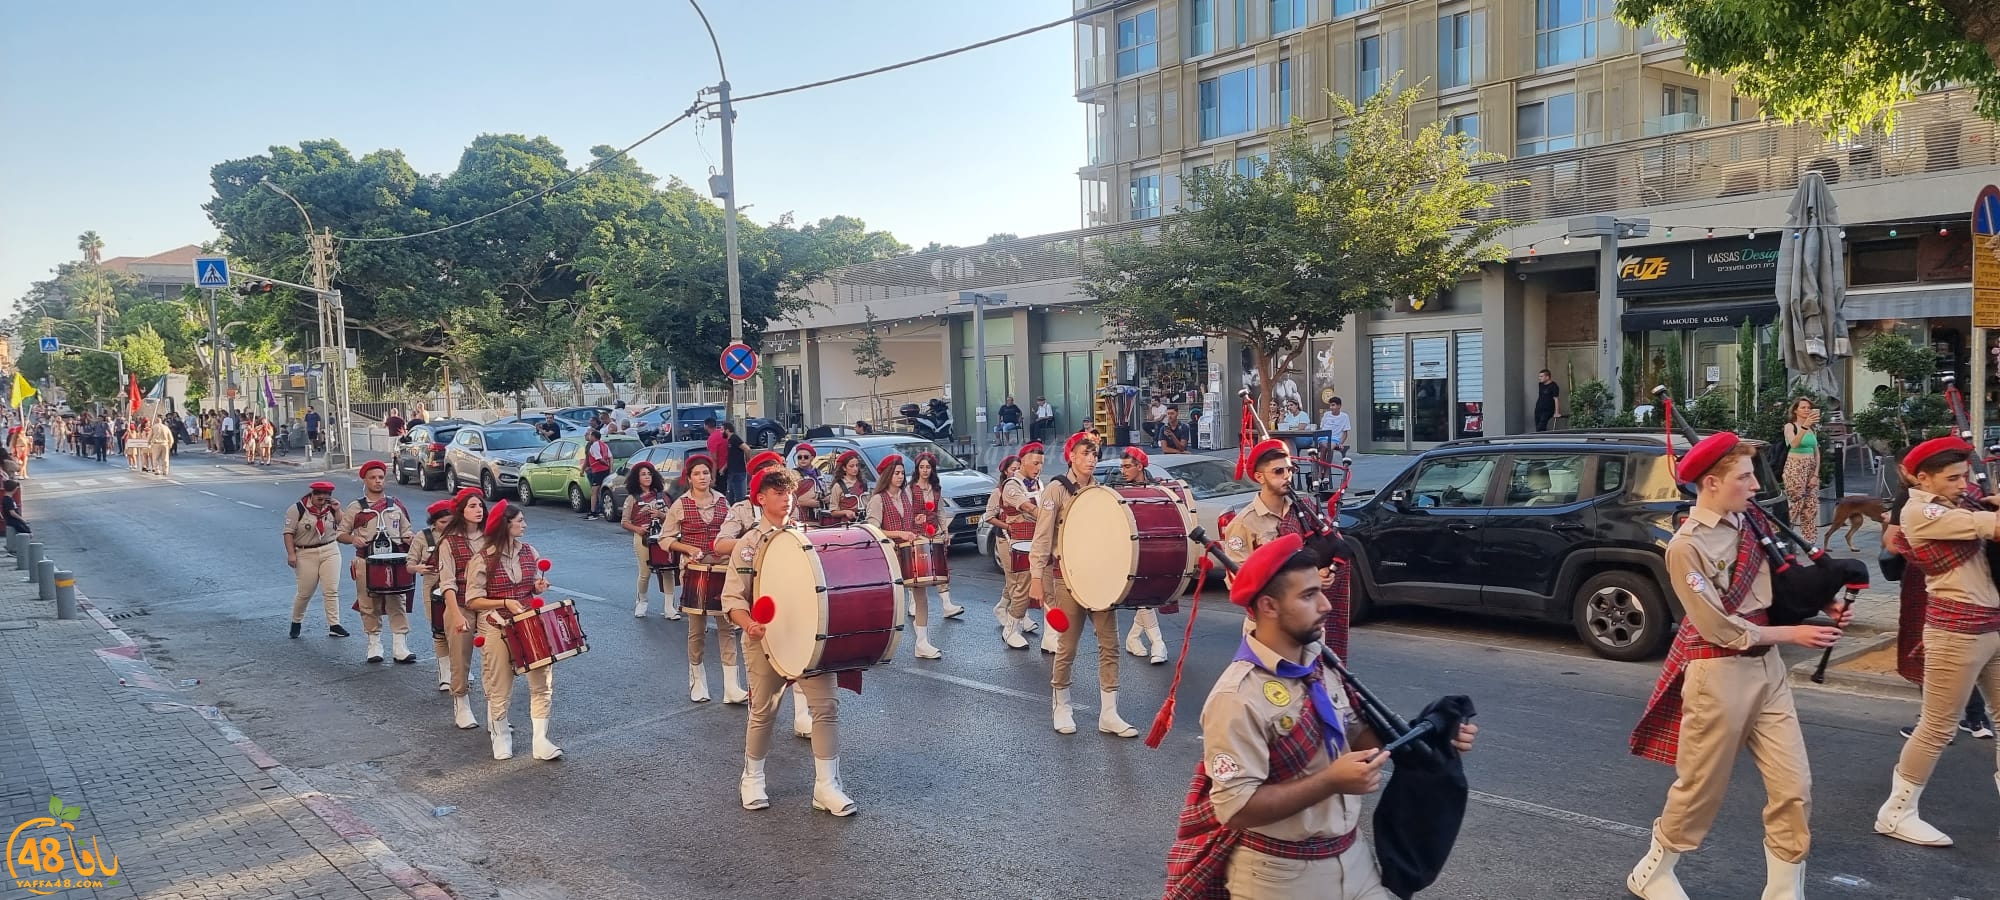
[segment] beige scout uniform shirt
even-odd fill
[[[761,513],[757,506],[751,501],[747,499],[731,505],[717,535],[717,540],[738,539],[754,526]]]
[[[151,445],[155,450],[164,452],[170,450],[175,443],[172,431],[164,422],[156,420],[151,429]]]
[[[760,516],[742,537],[733,553],[725,579],[721,600],[724,617],[737,610],[751,611],[750,597],[754,587],[755,573],[751,566],[763,544],[780,529],[772,526]],[[743,638],[747,648],[754,642],[746,631]]]
[[[1037,492],[1028,490],[1024,476],[1008,479],[997,496],[1002,504],[1002,511],[1009,517],[1024,517],[1036,521],[1039,510]]]
[[[431,597],[441,583],[440,576],[442,560],[428,558],[434,553],[439,557],[449,556],[442,549],[442,537],[433,529],[427,528],[417,532],[410,542],[409,555],[412,565],[428,564],[434,566],[433,573],[420,575],[423,597]]]
[[[1224,533],[1224,549],[1231,559],[1240,564],[1258,547],[1276,540],[1280,526],[1290,514],[1291,502],[1287,497],[1275,511],[1266,505],[1261,493],[1252,499],[1244,511],[1233,520]]]
[[[1210,797],[1218,820],[1226,826],[1269,777],[1271,743],[1296,728],[1301,716],[1311,715],[1309,690],[1302,680],[1283,678],[1272,673],[1281,657],[1251,636],[1244,639],[1266,669],[1261,670],[1247,661],[1232,661],[1220,677],[1204,705],[1201,716],[1205,765],[1212,782]],[[1362,797],[1337,794],[1286,819],[1249,830],[1284,841],[1337,837],[1355,829],[1362,809]],[[1352,746],[1353,738],[1363,728],[1336,674],[1322,668],[1322,679],[1346,730],[1343,750]],[[1315,752],[1304,774],[1318,773],[1332,764],[1323,743]]]
[[[671,502],[668,506],[661,532],[661,542],[681,541],[686,517],[683,500],[687,500],[694,503],[704,521],[711,517],[717,504],[725,503],[725,495],[711,490],[708,503],[704,504],[694,497],[692,492]]]
[[[466,592],[466,600],[486,597],[491,582],[490,561],[482,549],[467,563],[469,569]],[[518,553],[507,553],[502,555],[498,561],[510,580],[518,584],[525,580],[531,582],[540,576],[537,570],[523,570]],[[503,617],[507,615],[506,610],[488,611]],[[531,549],[531,556],[538,562],[541,556]]]
[[[2000,513],[1964,509],[1929,492],[1912,489],[1902,515],[1904,533],[1914,546],[1934,541],[1956,541],[2000,538]],[[1925,576],[1930,595],[1952,601],[1991,608],[2000,606],[2000,589],[1996,587],[1988,560],[1983,552],[1976,554],[1966,563],[1940,576]]]
[[[373,542],[379,532],[386,532],[391,542],[407,545],[415,534],[412,524],[401,506],[393,505],[371,517],[365,522],[356,523],[363,508],[363,501],[355,500],[347,503],[342,510],[340,518],[342,538],[358,541],[364,546],[356,550],[363,557],[369,554],[365,546]]]
[[[1035,583],[1044,583],[1054,572],[1056,541],[1062,521],[1076,495],[1054,478],[1043,481],[1038,504],[1039,508],[1030,555],[1030,574]],[[1094,476],[1087,474],[1084,479],[1074,484],[1078,492],[1094,483]]]
[[[301,515],[300,503],[296,502],[287,508],[283,526],[284,532],[293,535],[295,549],[306,549],[332,543],[339,537],[339,513],[331,508],[318,520],[311,514]]]
[[[1727,649],[1746,650],[1762,642],[1761,628],[1747,620],[1746,616],[1771,606],[1770,565],[1760,567],[1756,583],[1733,615],[1725,615],[1721,598],[1730,583],[1730,571],[1737,559],[1742,514],[1719,514],[1696,506],[1670,541],[1665,552],[1665,566],[1676,595],[1693,626],[1707,642]]]

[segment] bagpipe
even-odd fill
[[[1971,426],[1965,398],[1956,386],[1954,376],[1944,376],[1944,398],[1953,416],[1958,435],[1976,449],[1975,434]],[[1990,447],[1987,455],[1977,458],[1971,469],[1972,484],[1967,493],[1975,500],[1992,493],[1997,483],[1992,472],[1996,459],[1993,453],[2000,450],[2000,446]],[[2000,541],[1983,541],[1983,551],[1996,584],[2000,586]]]
[[[1817,617],[1838,599],[1846,609],[1852,606],[1858,592],[1871,583],[1864,561],[1828,556],[1823,549],[1805,540],[1786,522],[1773,517],[1753,499],[1743,517],[1744,526],[1766,557],[1771,573],[1773,604],[1768,612],[1769,624],[1781,626],[1796,625]],[[1677,426],[1691,448],[1702,439],[1690,419],[1673,417],[1673,398],[1662,384],[1652,391],[1664,411],[1670,429]],[[1829,646],[1811,680],[1822,683],[1832,653]]]

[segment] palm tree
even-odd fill
[[[101,253],[104,243],[100,236],[92,229],[81,234],[78,239],[78,249],[83,252],[85,263],[90,266],[98,266],[101,261]]]

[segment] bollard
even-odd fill
[[[59,570],[54,573],[55,596],[58,619],[67,620],[76,618],[77,612],[75,590],[75,582],[73,573],[66,570]]]
[[[40,599],[45,602],[54,602],[56,598],[55,573],[57,564],[52,560],[45,559],[38,562],[36,570]]]
[[[6,540],[6,548],[8,553],[18,559],[23,555],[27,536],[26,532],[10,531]]]
[[[29,575],[23,580],[32,584],[36,579],[36,565],[43,559],[44,545],[38,541],[30,541],[27,547],[27,553],[19,567],[27,571]]]

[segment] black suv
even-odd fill
[[[1571,624],[1585,643],[1599,656],[1631,662],[1662,652],[1681,613],[1664,569],[1664,547],[1692,502],[1673,477],[1666,434],[1649,430],[1606,430],[1472,439],[1445,444],[1423,455],[1379,493],[1344,504],[1339,517],[1358,554],[1353,613],[1358,620],[1374,605],[1422,605]],[[1758,502],[1784,521],[1783,493],[1761,454],[1756,464],[1761,487]],[[1672,451],[1684,452],[1688,444],[1676,436]]]
[[[460,427],[471,423],[465,420],[447,418],[411,426],[398,440],[392,451],[390,465],[398,484],[408,484],[415,480],[423,490],[437,490],[445,485],[444,451]]]

